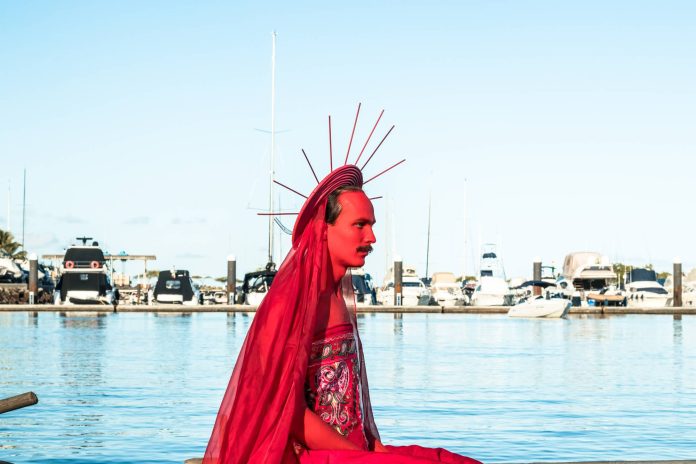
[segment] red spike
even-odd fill
[[[320,182],[309,160],[303,148],[302,151],[302,152],[317,182],[318,185]]]
[[[274,179],[273,182],[289,190],[298,195],[303,197],[303,198],[307,199],[308,197],[301,193],[281,183]]]
[[[392,125],[392,126],[383,138],[365,163],[360,169],[362,171],[372,158],[377,151],[381,146],[382,144],[386,139],[395,127],[395,125]]]
[[[262,216],[269,216],[288,215],[297,215],[300,213],[296,212],[284,212],[264,213],[260,212],[256,214]]]
[[[334,171],[333,170],[332,163],[332,140],[331,121],[331,117],[329,114],[328,118],[329,132],[329,138],[330,158],[330,172]]]
[[[359,155],[354,164],[357,165],[357,164],[372,136],[384,112],[384,108],[380,114],[367,139]]]
[[[363,181],[363,186],[372,180],[376,178],[390,170],[402,163],[407,159],[403,159],[376,175],[364,182]]]
[[[355,119],[353,128],[350,139],[346,156],[344,163],[344,165],[346,165],[348,160],[349,155],[352,144],[353,139],[356,127],[361,106],[361,103],[359,103],[358,106]]]

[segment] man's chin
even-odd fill
[[[366,258],[367,257],[360,257],[362,258],[357,258],[351,266],[352,267],[356,268],[364,266]]]

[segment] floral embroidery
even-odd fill
[[[344,432],[343,428],[348,424],[350,418],[345,406],[348,403],[347,398],[348,389],[350,382],[349,376],[350,372],[345,362],[338,362],[331,365],[324,365],[320,367],[316,374],[317,393],[319,397],[319,403],[321,406],[328,407],[328,409],[322,408],[320,415],[323,421],[335,427],[342,433]]]
[[[362,415],[360,399],[360,366],[355,337],[352,331],[352,327],[348,326],[339,333],[314,342],[310,354],[306,392],[306,397],[308,405],[321,419],[340,433],[358,444],[366,447],[366,440],[362,426]]]

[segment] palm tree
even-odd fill
[[[14,237],[11,232],[0,229],[0,251],[5,252],[10,258],[23,260],[27,258],[27,254],[25,250],[18,251],[23,247],[20,243],[15,242]]]

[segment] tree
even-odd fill
[[[23,246],[19,243],[15,242],[14,237],[11,232],[0,229],[0,250],[6,253],[10,258],[23,260],[27,258],[27,254],[25,250],[20,250]]]
[[[623,263],[616,263],[612,264],[613,271],[617,274],[617,277],[619,282],[623,282],[624,281],[624,277],[628,269],[628,266]]]
[[[148,270],[146,274],[146,278],[155,278],[159,276],[159,270]]]

